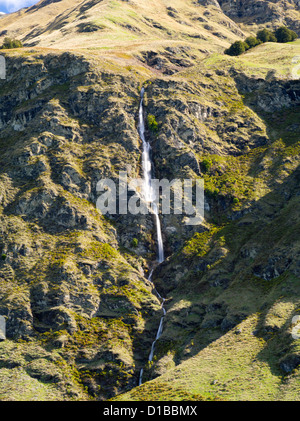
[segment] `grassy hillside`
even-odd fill
[[[244,72],[249,76],[260,77],[292,78],[293,69],[298,68],[299,70],[300,56],[300,39],[293,42],[284,44],[276,43],[265,43],[246,52],[240,56],[237,60],[231,57],[225,56],[222,54],[211,54],[205,61],[206,65],[218,67],[233,65]]]
[[[0,343],[0,400],[31,400],[36,390],[35,400],[127,400],[299,400],[299,340],[293,340],[291,320],[300,311],[299,294],[299,129],[300,83],[294,79],[295,57],[300,56],[300,43],[259,45],[238,58],[221,54],[231,41],[246,36],[216,5],[186,1],[124,1],[81,2],[63,0],[54,3],[42,1],[37,6],[0,19],[2,37],[8,35],[22,39],[26,48],[3,51],[7,62],[7,80],[0,80],[0,311],[7,319],[7,340]],[[130,178],[141,176],[141,143],[137,131],[138,109],[142,85],[145,89],[145,116],[154,115],[158,132],[146,131],[151,143],[157,178],[205,178],[206,220],[202,225],[192,228],[185,226],[182,215],[164,215],[161,219],[167,260],[154,269],[153,281],[166,300],[166,315],[163,335],[157,343],[153,364],[146,363],[161,315],[160,305],[147,278],[156,256],[156,232],[152,217],[119,216],[105,217],[96,210],[96,184],[102,177],[117,180],[119,171],[127,170]],[[145,367],[144,385],[137,387],[141,367]]]
[[[236,24],[223,14],[219,8],[212,8],[208,11],[204,6],[191,1],[175,0],[155,0],[151,3],[144,0],[125,2],[121,0],[86,1],[81,3],[73,0],[63,0],[53,3],[42,1],[32,7],[2,18],[0,22],[2,37],[6,35],[21,39],[25,45],[69,49],[79,48],[90,49],[102,49],[106,50],[126,47],[126,51],[141,47],[154,48],[180,40],[182,42],[199,45],[199,40],[202,45],[202,50],[214,50],[225,46],[239,35],[243,34]]]

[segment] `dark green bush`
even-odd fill
[[[254,48],[256,46],[261,44],[263,42],[257,38],[253,36],[251,36],[249,37],[245,40],[246,45],[247,44],[249,48],[249,49]]]
[[[213,162],[209,159],[204,159],[201,164],[201,166],[204,172],[206,173],[210,170],[212,163]]]
[[[225,51],[225,54],[233,56],[237,56],[242,54],[243,53],[248,49],[249,49],[248,45],[245,42],[241,41],[237,41],[231,45],[231,47]]]
[[[6,37],[2,45],[1,49],[6,49],[19,48],[23,47],[23,45],[21,41],[14,39],[13,39]]]
[[[259,31],[258,31],[257,35],[257,39],[264,43],[267,42],[277,42],[277,39],[274,33],[273,32],[266,29],[264,29]]]
[[[295,32],[291,30],[286,27],[282,26],[283,27],[278,28],[275,33],[278,42],[283,43],[289,42],[293,41],[298,38],[298,36]]]
[[[252,36],[248,37],[245,41],[237,41],[231,45],[228,49],[225,50],[225,54],[233,56],[238,56],[250,49],[262,43],[269,42],[278,42],[282,43],[289,42],[293,41],[298,38],[298,34],[288,28],[283,26],[277,29],[275,33],[267,29],[263,29],[258,32],[256,37]]]
[[[207,197],[215,198],[217,197],[219,193],[219,189],[214,187],[206,187],[205,190],[205,195],[209,196]]]

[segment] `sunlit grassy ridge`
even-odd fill
[[[244,53],[240,56],[235,58],[226,56],[222,54],[212,54],[206,59],[204,61],[207,66],[216,68],[229,67],[233,64],[235,68],[245,71],[249,75],[265,77],[270,71],[275,73],[277,77],[281,77],[292,78],[292,70],[296,67],[299,69],[300,57],[300,40],[295,41],[287,44],[273,43],[266,43],[258,46]],[[298,70],[296,74],[300,75]]]
[[[71,48],[99,48],[108,49],[125,46],[127,50],[139,45],[149,46],[157,44],[171,43],[177,40],[198,44],[200,38],[203,48],[210,49],[225,45],[236,36],[231,29],[239,32],[238,27],[217,8],[212,8],[210,14],[210,25],[205,25],[207,18],[201,19],[206,8],[191,1],[175,0],[155,0],[151,3],[144,0],[127,2],[119,0],[113,1],[109,0],[78,3],[73,0],[63,0],[59,2],[44,6],[42,2],[31,8],[18,14],[2,18],[0,22],[0,28],[6,28],[9,34],[22,38],[26,43],[48,47]]]

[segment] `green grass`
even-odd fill
[[[147,400],[147,398],[167,400],[182,400],[182,393],[189,394],[191,399],[193,394],[200,396],[195,400],[206,400],[205,397],[210,396],[223,400],[240,401],[268,400],[272,401],[281,400],[299,400],[299,386],[295,386],[300,374],[299,370],[285,378],[278,370],[273,371],[270,366],[270,358],[273,358],[274,353],[268,342],[251,334],[256,328],[259,315],[254,315],[237,326],[242,332],[237,335],[233,332],[224,335],[193,357],[184,362],[177,367],[153,381],[131,391],[123,396],[116,398],[120,400]],[[169,385],[164,392],[164,384]]]
[[[294,57],[300,56],[300,40],[295,41],[287,44],[271,43],[262,44],[248,51],[237,58],[228,56],[221,54],[213,54],[203,61],[209,67],[227,68],[233,65],[237,68],[244,71],[247,75],[260,76],[265,77],[269,71],[275,71],[279,77],[283,77],[287,78],[291,77],[292,70],[295,65],[292,61]]]
[[[253,266],[268,266],[268,258],[279,255],[298,257],[299,209],[297,197],[286,202],[285,191],[291,194],[290,186],[296,185],[299,148],[298,129],[289,130],[298,123],[299,108],[266,115],[248,106],[249,97],[240,94],[230,73],[232,67],[248,76],[263,77],[272,69],[281,77],[288,78],[292,56],[299,54],[299,42],[284,46],[272,44],[260,46],[236,59],[215,53],[203,60],[208,53],[199,52],[199,48],[210,43],[188,37],[193,31],[205,34],[196,26],[169,39],[183,25],[168,18],[162,20],[153,4],[143,2],[144,14],[135,13],[129,4],[113,2],[102,34],[92,34],[82,57],[90,62],[90,73],[72,79],[72,84],[56,84],[35,100],[20,102],[18,112],[28,110],[40,99],[48,100],[52,112],[59,115],[58,126],[66,128],[78,136],[71,142],[63,136],[53,135],[54,146],[44,153],[48,164],[53,161],[57,164],[37,180],[9,179],[11,173],[23,170],[17,164],[19,156],[43,135],[37,125],[26,139],[23,133],[4,132],[0,144],[4,171],[10,168],[8,175],[1,178],[1,188],[5,193],[1,216],[6,258],[1,267],[1,291],[5,304],[10,311],[16,307],[30,310],[30,289],[40,284],[56,297],[71,295],[68,313],[75,321],[76,329],[72,334],[64,328],[37,334],[35,339],[55,360],[48,365],[40,355],[32,359],[31,371],[27,373],[25,353],[29,343],[19,342],[19,354],[1,345],[4,355],[0,376],[4,384],[0,397],[7,401],[9,385],[13,384],[11,399],[31,400],[36,387],[36,399],[72,398],[72,389],[78,399],[88,398],[84,388],[95,382],[101,399],[120,394],[144,364],[161,316],[160,306],[142,274],[148,271],[146,254],[140,258],[119,245],[117,236],[124,227],[116,220],[113,224],[97,212],[94,205],[80,196],[81,188],[72,192],[63,187],[59,177],[66,166],[70,166],[84,183],[103,175],[116,176],[125,164],[133,166],[132,176],[140,173],[140,146],[136,130],[136,118],[140,87],[147,82],[147,113],[159,122],[163,156],[155,155],[156,167],[166,172],[176,168],[174,160],[191,151],[199,162],[208,161],[204,175],[211,211],[203,233],[184,232],[176,220],[176,251],[173,255],[172,243],[166,245],[169,257],[156,274],[158,291],[167,289],[167,315],[163,334],[157,344],[154,361],[145,371],[146,379],[157,378],[115,399],[146,400],[299,400],[299,370],[286,375],[278,365],[283,357],[299,353],[299,344],[290,341],[289,320],[298,310],[299,281],[295,266],[269,281],[253,274]],[[48,232],[39,220],[14,215],[18,200],[26,198],[29,207],[39,192],[54,189],[61,204],[88,218],[88,228]],[[190,47],[186,54],[196,65],[172,76],[144,67],[139,58],[142,52],[153,50],[163,56],[169,47]],[[74,94],[86,95],[87,103],[95,97],[112,115],[105,115],[97,126],[73,117],[68,104]],[[44,57],[46,50],[38,47],[34,50],[8,52],[10,59],[38,64],[37,57]],[[192,103],[217,112],[219,117],[199,117],[188,108]],[[133,246],[154,243],[154,234],[147,229],[147,234],[134,233]],[[268,135],[270,144],[252,150],[247,146],[255,135]],[[71,383],[57,386],[43,380],[57,371]],[[226,318],[234,320],[234,327],[227,332],[214,322]],[[182,123],[178,129],[178,142],[170,137],[172,119]],[[183,140],[189,127],[195,128],[195,144]],[[232,152],[234,134],[247,148]],[[249,213],[233,222],[230,216],[248,206]],[[123,23],[135,25],[146,34],[141,35],[124,28]],[[14,250],[24,243],[31,251],[24,257]],[[218,40],[211,50],[221,51],[227,42]],[[13,85],[5,85],[0,93],[5,96],[12,91]],[[151,20],[136,21],[137,16],[145,17],[151,8]],[[165,29],[153,28],[154,20],[161,21]],[[20,364],[18,370],[8,368],[11,361]],[[122,144],[127,133],[132,134],[131,142]],[[180,0],[173,6],[180,9],[185,4]],[[51,51],[54,59],[60,60],[60,53]],[[39,158],[33,157],[28,164],[35,165]],[[217,125],[221,125],[225,130],[219,135]],[[97,24],[105,18],[92,17]],[[51,78],[60,73],[52,68]],[[59,47],[71,45],[65,39]],[[39,376],[39,380],[30,377],[30,372]],[[182,49],[177,58],[185,58]],[[250,124],[249,134],[243,123]],[[111,135],[104,131],[113,126]],[[76,49],[83,47],[77,39]],[[118,125],[122,117],[126,123]]]

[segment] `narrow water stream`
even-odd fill
[[[145,134],[145,127],[143,103],[144,97],[144,88],[141,89],[141,97],[139,111],[139,120],[138,131],[143,144],[142,162],[144,183],[143,184],[143,194],[145,200],[151,208],[155,219],[157,237],[158,259],[157,257],[158,263],[162,263],[164,260],[164,250],[161,227],[157,203],[159,198],[156,198],[152,184],[153,166],[150,155],[151,148],[150,143],[146,141]],[[153,269],[152,269],[148,278],[153,287],[153,291],[161,302],[161,306],[163,313],[159,326],[156,337],[152,344],[151,350],[148,359],[150,363],[153,359],[156,341],[160,338],[163,331],[163,323],[166,313],[164,306],[165,300],[157,291],[152,281]],[[139,385],[143,384],[143,369],[140,370]]]
[[[157,236],[158,250],[158,262],[161,263],[164,261],[164,251],[161,228],[161,225],[158,212],[158,207],[156,202],[160,198],[157,198],[154,190],[152,185],[153,165],[151,161],[150,154],[151,148],[150,143],[146,141],[145,136],[145,130],[144,113],[143,106],[144,92],[144,88],[142,88],[141,93],[141,98],[139,112],[139,127],[138,125],[139,134],[143,144],[142,162],[144,183],[143,188],[143,193],[145,201],[150,205],[153,213],[155,217]]]

